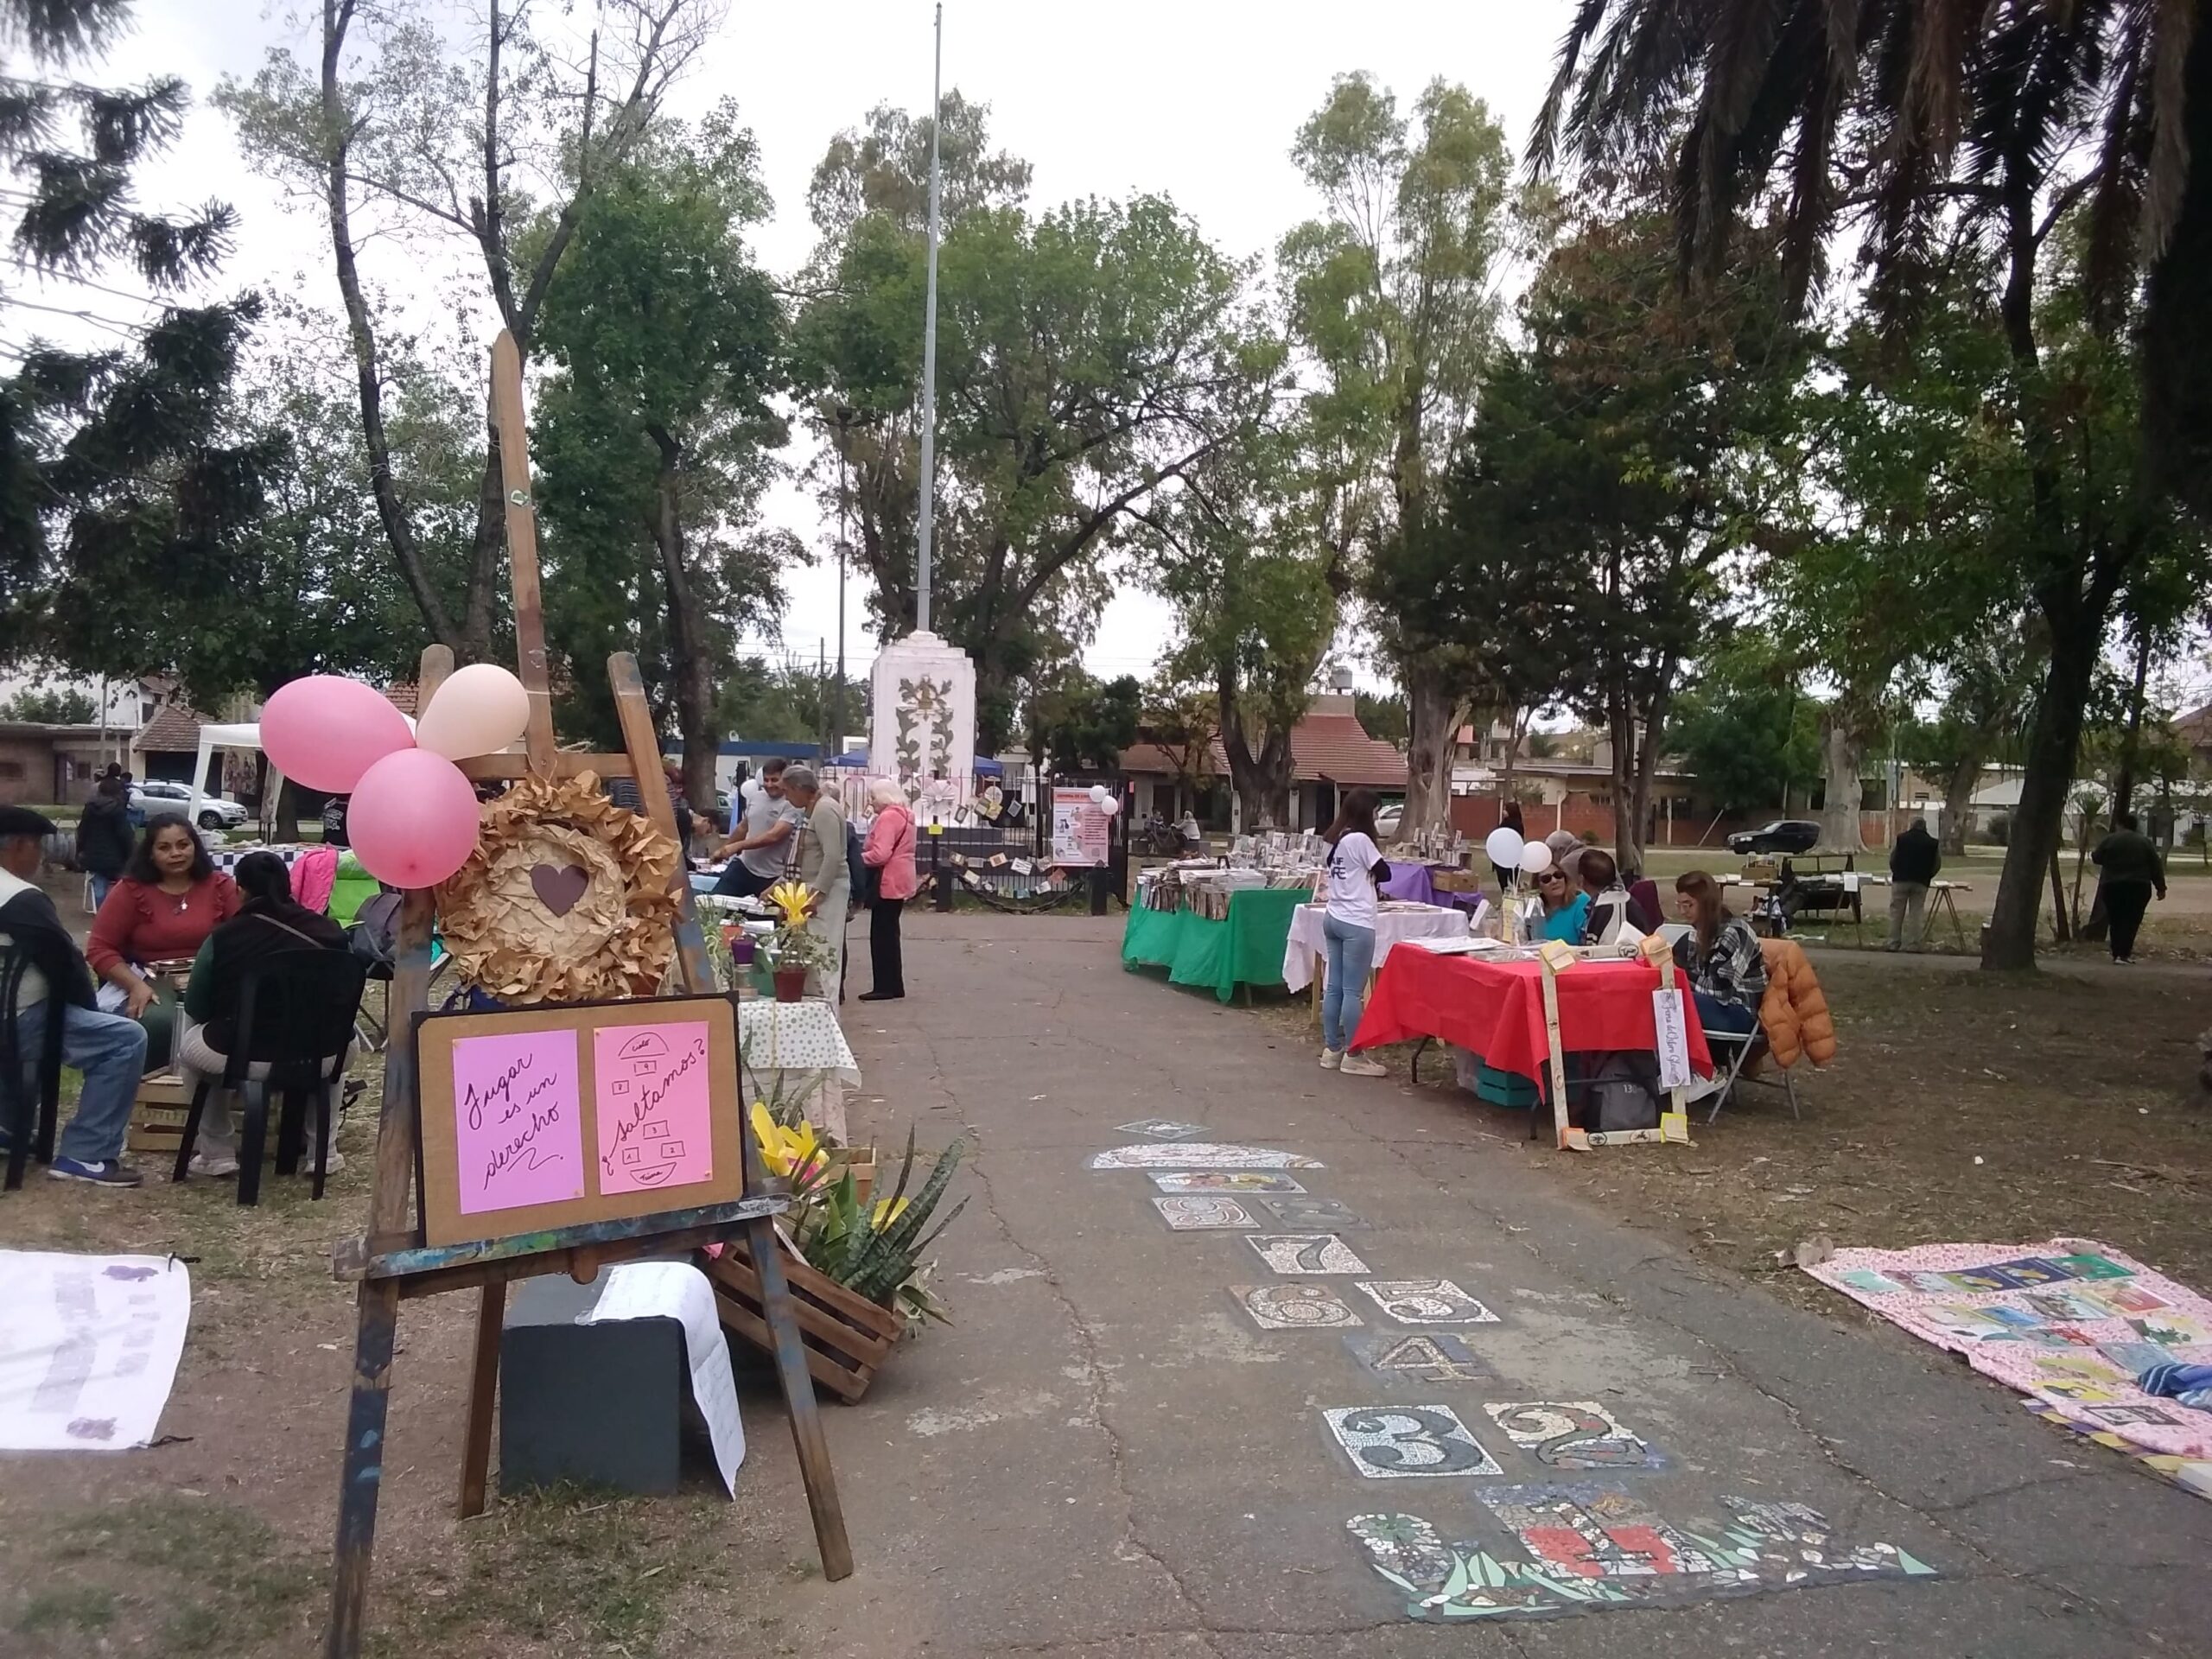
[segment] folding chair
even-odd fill
[[[1745,1075],[1745,1068],[1753,1058],[1770,1052],[1764,1028],[1749,1033],[1707,1030],[1703,1033],[1713,1057],[1719,1086],[1712,1091],[1713,1108],[1705,1122],[1713,1123],[1740,1084],[1749,1083],[1784,1090],[1795,1121],[1802,1121],[1791,1071],[1782,1068],[1779,1084],[1766,1077]]]
[[[19,1190],[27,1164],[34,1159],[43,1165],[52,1163],[57,1128],[65,997],[52,991],[41,1005],[44,1027],[36,1069],[24,1061],[17,997],[24,974],[39,965],[22,946],[11,941],[0,944],[0,1125],[9,1131],[10,1146],[5,1162],[4,1190]]]

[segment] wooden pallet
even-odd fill
[[[192,1090],[176,1073],[168,1071],[147,1076],[140,1084],[126,1135],[126,1150],[174,1160],[191,1103]]]
[[[855,1294],[786,1252],[782,1258],[809,1372],[817,1383],[848,1403],[859,1402],[903,1332],[902,1316]],[[773,1339],[763,1313],[762,1288],[744,1243],[734,1243],[709,1265],[722,1325],[765,1353],[774,1354]]]

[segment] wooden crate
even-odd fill
[[[828,1153],[828,1182],[832,1185],[849,1168],[854,1176],[855,1201],[865,1206],[871,1201],[877,1166],[876,1149],[873,1147],[858,1148],[838,1148]]]
[[[126,1149],[174,1161],[191,1102],[192,1090],[172,1071],[144,1077],[139,1086],[126,1135]]]
[[[904,1332],[899,1314],[870,1302],[832,1281],[785,1251],[782,1258],[808,1369],[817,1384],[847,1403],[859,1401]],[[765,1353],[773,1355],[773,1340],[764,1316],[761,1288],[745,1243],[734,1242],[708,1266],[722,1325]]]

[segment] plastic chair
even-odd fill
[[[0,945],[0,1123],[4,1123],[10,1137],[3,1190],[19,1190],[28,1162],[34,1155],[41,1164],[52,1162],[57,1127],[65,1002],[60,995],[49,995],[41,1004],[46,1027],[35,1079],[28,1077],[22,1049],[17,997],[25,973],[35,966],[29,953],[13,941]]]
[[[234,1035],[221,1078],[202,1077],[194,1091],[171,1179],[185,1180],[210,1089],[219,1087],[238,1092],[245,1112],[239,1150],[238,1204],[257,1204],[266,1141],[269,1098],[273,1091],[281,1099],[276,1152],[279,1174],[294,1173],[302,1150],[308,1098],[321,1096],[312,1192],[317,1200],[323,1195],[329,1143],[366,974],[365,964],[346,950],[315,949],[281,952],[241,976]]]

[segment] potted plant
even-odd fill
[[[763,948],[775,986],[775,998],[779,1002],[795,1003],[802,1000],[806,976],[810,969],[826,974],[836,965],[836,954],[830,944],[809,931],[805,925],[820,901],[820,895],[799,882],[786,879],[772,887],[763,897],[782,912],[782,918]]]

